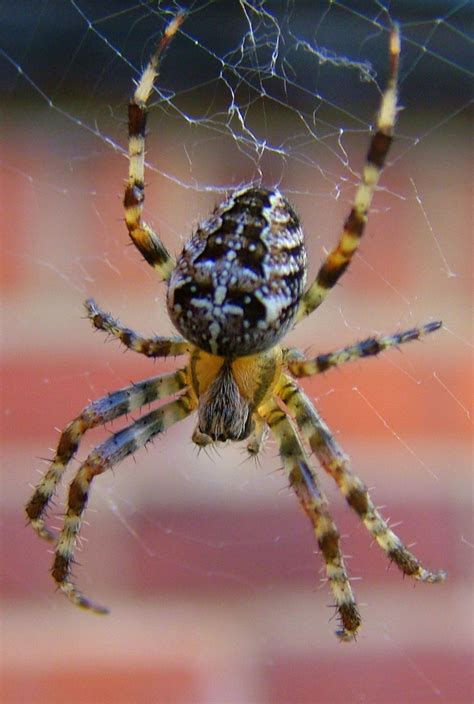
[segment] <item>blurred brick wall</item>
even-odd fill
[[[469,649],[472,645],[470,473],[470,368],[468,319],[470,230],[468,153],[462,125],[453,120],[442,135],[426,139],[384,176],[384,185],[409,197],[400,201],[379,192],[360,257],[324,307],[291,336],[291,343],[322,352],[379,330],[388,332],[442,317],[447,328],[427,340],[304,383],[377,499],[393,522],[404,521],[398,531],[428,566],[448,569],[449,581],[443,586],[414,585],[390,568],[328,482],[328,490],[350,562],[364,621],[358,643],[342,647],[334,638],[328,589],[319,589],[320,563],[306,519],[287,490],[273,442],[255,467],[237,447],[198,456],[190,441],[192,421],[172,429],[153,446],[95,482],[76,577],[86,593],[110,605],[113,613],[104,619],[76,611],[55,591],[48,573],[51,553],[25,526],[23,507],[42,462],[34,457],[50,455],[57,433],[89,400],[128,383],[174,367],[174,361],[151,363],[104,341],[82,318],[82,299],[91,294],[126,323],[144,332],[171,333],[163,305],[164,288],[126,241],[119,199],[126,163],[121,156],[83,145],[78,161],[61,138],[67,129],[44,112],[9,124],[2,159],[3,296],[2,549],[3,654],[2,702],[53,703],[218,702],[277,704],[327,702],[471,702]],[[153,173],[148,175],[147,213],[174,252],[212,203],[213,196],[189,192]],[[348,205],[346,200],[299,198],[296,203],[304,221],[314,273],[323,249],[333,243]],[[232,181],[232,164],[210,153],[205,166]],[[432,234],[408,184],[412,176],[433,227]],[[160,137],[161,170],[171,171],[165,138]],[[84,453],[101,437],[100,430],[84,441]],[[444,255],[457,277],[449,276]]]

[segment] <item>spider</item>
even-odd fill
[[[397,82],[400,48],[399,30],[395,25],[389,35],[389,77],[382,96],[373,135],[351,209],[337,243],[324,260],[314,281],[306,288],[307,263],[302,229],[295,211],[279,190],[250,185],[234,192],[195,230],[176,262],[150,227],[143,221],[145,134],[147,106],[164,52],[183,23],[186,13],[180,13],[169,22],[135,89],[128,108],[129,172],[124,198],[125,221],[131,240],[145,259],[167,283],[167,305],[171,320],[182,336],[145,338],[124,326],[90,299],[85,304],[87,315],[95,327],[119,339],[127,348],[149,357],[184,356],[187,361],[178,371],[145,379],[90,403],[62,432],[55,455],[26,508],[28,519],[41,538],[56,541],[52,575],[57,585],[73,604],[96,613],[107,613],[107,609],[90,601],[74,584],[71,573],[74,551],[93,479],[139,449],[175,423],[197,411],[197,424],[191,439],[200,447],[223,441],[245,441],[248,452],[254,456],[261,450],[267,429],[274,435],[289,483],[311,523],[323,560],[340,622],[336,635],[345,642],[355,638],[361,619],[341,551],[340,538],[317,475],[309,460],[309,449],[331,477],[376,542],[403,573],[428,584],[444,581],[446,573],[428,571],[392,530],[376,508],[364,484],[351,470],[350,462],[314,406],[295,381],[421,337],[440,328],[442,322],[434,322],[390,335],[370,338],[308,360],[298,349],[281,347],[279,341],[289,329],[318,308],[346,270],[359,246],[373,197],[390,145],[397,112]],[[174,398],[145,414],[97,446],[80,466],[70,485],[63,527],[58,537],[45,525],[46,510],[85,432],[168,396]]]

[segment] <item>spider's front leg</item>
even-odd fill
[[[340,547],[339,532],[329,512],[327,500],[319,484],[316,473],[312,469],[297,433],[288,417],[274,401],[267,401],[259,410],[279,444],[279,450],[289,482],[311,523],[326,565],[326,574],[334,596],[336,608],[341,620],[341,627],[336,633],[341,640],[349,641],[354,639],[361,622],[360,616],[347,573]]]
[[[434,583],[445,581],[446,573],[442,570],[435,572],[428,571],[392,530],[376,508],[365,485],[351,470],[349,459],[338,444],[329,429],[305,394],[292,379],[288,378],[279,390],[279,395],[295,418],[297,425],[325,470],[335,481],[350,507],[356,512],[373,538],[387,555],[391,561],[395,562],[403,573],[423,582]]]
[[[163,432],[173,424],[187,417],[195,408],[195,399],[186,393],[184,395],[141,417],[131,425],[116,433],[91,452],[76,474],[70,486],[64,524],[58,539],[52,571],[52,575],[58,586],[74,605],[99,613],[107,613],[107,609],[92,602],[77,589],[71,578],[71,569],[75,547],[82,521],[82,516],[87,504],[91,484],[94,478],[115,465]]]

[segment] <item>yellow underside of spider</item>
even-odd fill
[[[215,381],[225,364],[229,364],[230,370],[242,397],[255,408],[266,400],[273,392],[283,370],[283,352],[281,347],[275,346],[269,350],[258,354],[241,357],[229,362],[226,358],[210,354],[196,348],[191,356],[189,368],[190,372],[190,385],[196,393],[197,398],[207,391],[210,385]]]

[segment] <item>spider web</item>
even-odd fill
[[[4,477],[8,503],[17,511],[31,476],[31,458],[51,441],[51,427],[65,425],[90,398],[174,366],[121,356],[115,344],[104,346],[81,319],[83,298],[92,295],[122,321],[140,331],[173,334],[163,306],[164,288],[127,242],[119,198],[126,173],[126,101],[166,21],[183,6],[189,15],[164,60],[148,123],[146,217],[172,252],[177,252],[198,221],[230,190],[250,181],[279,186],[299,211],[307,236],[311,276],[338,234],[357,184],[387,67],[387,29],[398,20],[402,32],[401,106],[395,141],[361,249],[348,274],[317,313],[293,332],[288,342],[316,354],[373,334],[395,331],[441,317],[444,332],[376,361],[345,368],[306,386],[377,499],[397,508],[414,495],[400,533],[415,540],[424,519],[411,520],[414,511],[434,526],[417,548],[422,558],[433,546],[436,561],[455,555],[454,567],[472,562],[473,527],[467,522],[465,487],[470,483],[467,437],[472,421],[468,383],[471,330],[467,314],[470,289],[469,141],[468,137],[472,46],[469,2],[368,2],[324,0],[320,2],[219,0],[175,3],[71,0],[22,4],[2,10],[0,53],[5,145],[1,163],[5,186],[5,331],[4,349],[7,369],[22,376],[18,403],[6,404],[7,451],[25,483]],[[165,581],[164,594],[196,584],[197,594],[233,593],[254,606],[271,601],[278,631],[262,627],[259,644],[265,650],[276,631],[303,661],[314,648],[341,656],[332,642],[321,592],[310,590],[319,566],[307,527],[285,485],[274,443],[270,442],[256,469],[236,446],[197,456],[190,440],[194,422],[185,422],[94,485],[85,536],[92,542],[80,555],[79,581],[92,596],[117,579],[128,550],[137,554],[137,571],[175,575],[176,583]],[[386,613],[394,598],[416,619],[422,586],[412,596],[392,577],[376,596],[369,583],[385,572],[364,572],[365,536],[326,482],[334,514],[354,558],[348,567],[364,580],[356,586],[364,609],[364,653],[376,644],[410,682],[409,702],[450,701],[443,678],[409,648],[406,635]],[[299,585],[293,598],[313,615],[320,630],[316,640],[298,609],[286,601],[293,579]],[[449,595],[459,605],[445,613],[461,620],[466,583],[459,577]],[[439,526],[435,509],[450,495],[451,526]],[[240,555],[264,555],[270,579]],[[106,571],[99,568],[107,549],[120,556]],[[269,647],[268,668],[276,670],[282,653]],[[435,635],[414,638],[419,647],[438,644]],[[356,701],[375,701],[360,682]],[[84,454],[103,436],[93,433],[84,441]],[[120,589],[110,596],[115,613],[122,609]],[[441,596],[426,595],[434,612]],[[303,629],[298,637],[288,628],[291,621]],[[460,624],[456,634],[466,644],[466,632]],[[37,585],[29,585],[31,603],[36,599]],[[24,351],[35,349],[35,363]]]

